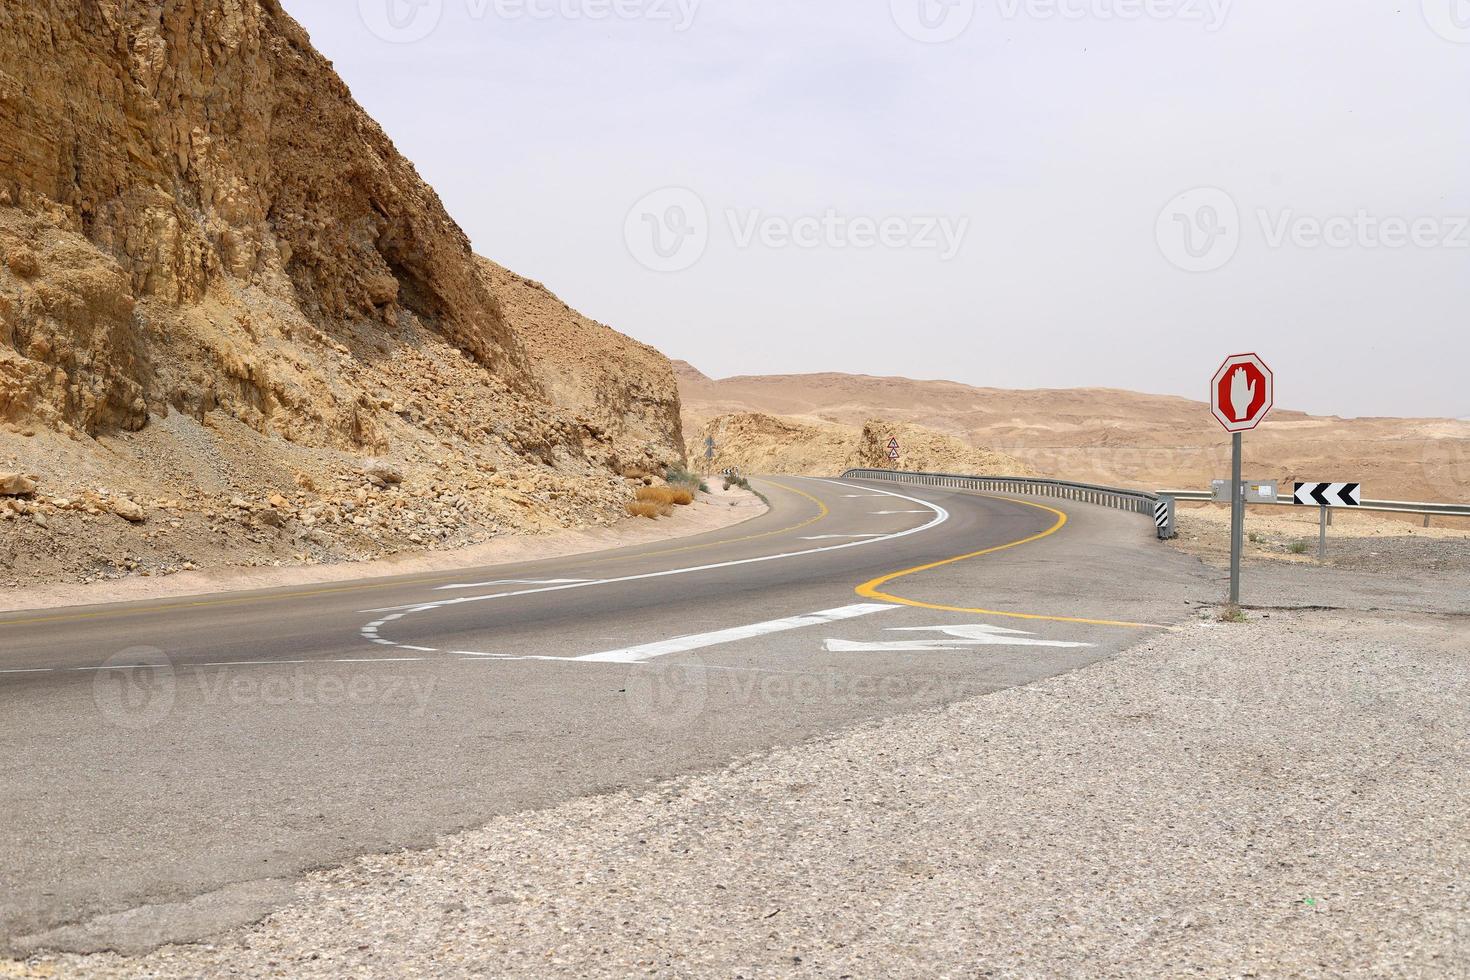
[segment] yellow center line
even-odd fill
[[[295,600],[314,597],[365,592],[400,586],[407,587],[450,583],[474,569],[459,569],[448,573],[420,579],[367,582],[286,594],[182,601],[133,609],[106,609],[84,613],[68,613],[7,620],[0,619],[0,627],[126,618],[200,608],[209,608]],[[831,513],[822,501],[803,491],[777,483],[773,485],[806,498],[817,505],[818,512],[816,516],[795,525],[753,535],[663,551],[596,561],[587,564],[650,557],[756,539],[803,529],[827,517]]]
[[[1047,530],[1023,539],[884,575],[858,586],[855,591],[860,596],[924,609],[1036,621],[1046,621],[1129,628],[1167,628],[1153,624],[1043,615],[954,606],[924,602],[890,594],[881,590],[885,585],[898,579],[968,560],[1019,547],[1054,535],[1068,523],[1068,515],[1061,511],[1044,505],[1008,497],[993,497],[1045,511],[1055,515],[1057,521]]]

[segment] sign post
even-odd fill
[[[1232,436],[1232,472],[1230,489],[1232,510],[1229,603],[1238,605],[1240,598],[1240,574],[1244,537],[1245,500],[1242,482],[1242,434],[1257,427],[1274,406],[1274,374],[1258,355],[1251,353],[1229,356],[1211,381],[1211,413]]]
[[[1327,529],[1331,522],[1331,507],[1361,507],[1361,485],[1357,483],[1305,483],[1299,482],[1295,484],[1294,503],[1300,506],[1319,506],[1319,561],[1326,561]]]

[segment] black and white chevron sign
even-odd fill
[[[1327,507],[1350,507],[1361,506],[1361,486],[1357,483],[1295,483],[1294,500],[1296,505]]]

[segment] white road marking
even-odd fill
[[[865,603],[711,632],[680,637],[633,647],[607,651],[571,658],[578,662],[624,663],[637,663],[671,654],[691,651],[816,625],[822,625],[902,608],[898,605]]]
[[[843,495],[845,499],[871,498],[881,496],[881,494],[875,493],[866,493],[862,494],[851,494]]]
[[[837,534],[810,536],[800,538],[800,540],[812,541],[825,540],[856,539],[883,537],[883,535],[875,533],[870,534]]]
[[[872,642],[826,639],[824,649],[828,652],[936,652],[959,651],[986,645],[1046,647],[1057,648],[1090,648],[1095,644],[1033,639],[1034,634],[985,624],[948,626],[890,628],[886,632],[941,632],[953,638],[946,640],[887,640]]]
[[[0,670],[0,674],[30,673],[47,672],[52,672],[54,668],[40,668],[36,669],[10,669]]]
[[[516,580],[512,579],[475,583],[446,585],[437,587],[434,591],[446,591],[514,585],[558,585],[586,583],[591,580],[579,579],[538,579]]]
[[[392,643],[378,637],[375,632],[389,621],[406,615],[432,611],[456,605],[638,581],[644,581],[788,559],[867,546],[900,539],[929,530],[948,521],[950,514],[945,508],[920,499],[889,491],[874,490],[874,494],[894,498],[922,506],[927,509],[904,513],[932,513],[935,517],[923,525],[873,538],[782,553],[620,577],[473,596],[467,596],[409,605],[363,610],[365,614],[398,613],[364,626],[373,632],[362,635],[365,640],[384,645],[394,645],[417,652],[446,652]],[[851,489],[853,485],[834,480],[820,480],[826,483]]]
[[[908,514],[920,514],[926,512],[919,510],[892,510],[888,511],[872,512],[873,516],[886,516]]]

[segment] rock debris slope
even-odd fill
[[[732,466],[744,473],[779,473],[797,475],[832,476],[851,468],[901,469],[994,476],[1033,476],[1030,468],[1009,456],[967,444],[959,438],[919,426],[871,419],[860,427],[752,413],[737,413],[715,417],[698,430],[696,446],[705,446],[707,438],[715,443],[715,458],[708,464],[700,463],[717,472]],[[888,458],[888,443],[893,438],[899,441],[901,456],[897,464]]]
[[[683,458],[677,391],[670,366],[658,353],[573,313],[540,288],[477,258],[444,207],[276,0],[31,0],[0,5],[0,476],[35,478],[35,492],[0,499],[0,583],[59,572],[72,579],[179,567],[189,560],[308,561],[361,558],[405,547],[452,545],[506,532],[612,521],[629,494],[623,474],[654,472]],[[560,352],[576,349],[586,361],[562,363]]]

